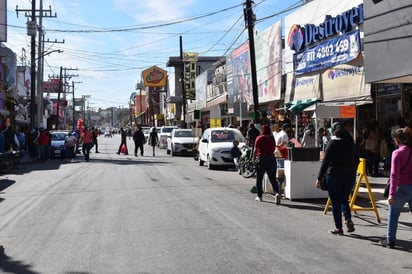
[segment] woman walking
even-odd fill
[[[395,248],[396,235],[399,217],[406,202],[410,204],[410,208],[412,204],[412,155],[412,129],[407,127],[404,128],[400,128],[396,130],[393,137],[395,143],[398,147],[392,154],[390,178],[390,185],[388,199],[388,222],[386,239],[382,240],[379,242],[382,246],[390,248]]]
[[[156,129],[157,128],[153,127],[151,132],[150,133],[148,143],[149,141],[149,145],[151,145],[153,150],[153,156],[155,156],[155,147],[158,145],[159,141]]]
[[[276,179],[276,175],[277,165],[276,160],[274,154],[276,147],[276,142],[274,138],[271,130],[269,126],[266,125],[261,127],[261,134],[257,137],[254,145],[253,158],[254,162],[259,158],[261,162],[260,166],[262,167],[256,169],[256,180],[257,196],[254,200],[261,202],[262,200],[263,190],[262,183],[265,172],[266,172],[271,183],[272,187],[275,192],[275,202],[278,206],[281,201],[281,197],[279,193],[279,186]]]
[[[334,123],[332,126],[332,133],[333,135],[326,148],[324,158],[321,165],[316,183],[317,188],[320,188],[320,184],[323,177],[325,177],[329,196],[331,200],[335,229],[328,231],[333,234],[343,235],[342,214],[343,213],[347,227],[347,231],[351,232],[355,231],[354,225],[351,218],[351,211],[349,205],[349,196],[352,190],[356,180],[356,172],[359,162],[359,155],[354,141],[350,135],[345,129],[343,123]]]

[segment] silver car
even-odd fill
[[[167,154],[172,154],[172,156],[179,154],[185,154],[192,155],[197,154],[197,147],[199,139],[193,135],[193,129],[173,129],[171,133],[171,137],[167,139]]]

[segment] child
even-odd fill
[[[233,142],[233,146],[231,150],[231,155],[233,159],[236,169],[237,172],[239,169],[239,159],[241,156],[241,152],[239,148],[238,149],[239,142],[238,140],[234,140]]]

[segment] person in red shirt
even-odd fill
[[[279,193],[279,186],[276,179],[276,173],[277,165],[276,160],[274,154],[276,147],[276,143],[269,126],[265,125],[261,127],[261,135],[258,136],[255,141],[253,155],[253,160],[255,161],[259,158],[261,162],[261,168],[256,167],[256,182],[257,194],[256,201],[262,201],[263,190],[262,183],[265,172],[266,172],[271,183],[272,187],[275,192],[275,202],[278,206],[281,201],[281,196]]]
[[[89,162],[89,160],[90,150],[92,146],[92,142],[93,138],[92,134],[88,128],[86,127],[84,130],[84,131],[80,138],[83,144],[82,145],[82,151],[86,161]]]
[[[38,136],[34,141],[38,146],[38,154],[39,160],[45,161],[47,158],[48,151],[47,150],[50,138],[48,137],[46,131],[42,128],[40,128]]]

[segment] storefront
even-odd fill
[[[317,99],[321,105],[342,106],[348,105],[355,106],[357,115],[362,113],[362,106],[373,102],[371,95],[371,86],[365,82],[364,53],[362,49],[363,25],[364,20],[362,0],[340,1],[316,0],[305,5],[295,12],[285,17],[285,31],[288,35],[287,45],[284,52],[284,71],[286,75],[286,81],[285,104],[293,104],[300,100]],[[312,106],[313,112],[316,107]]]
[[[376,100],[376,104],[373,110],[381,126],[393,126],[396,122],[396,117],[400,115],[406,118],[411,124],[412,118],[410,105],[412,96],[412,69],[411,40],[410,34],[412,31],[412,25],[410,22],[410,14],[412,14],[412,7],[408,1],[397,1],[395,4],[390,1],[365,1],[364,43],[367,54],[365,58],[366,76],[366,82],[374,83],[372,92]]]

